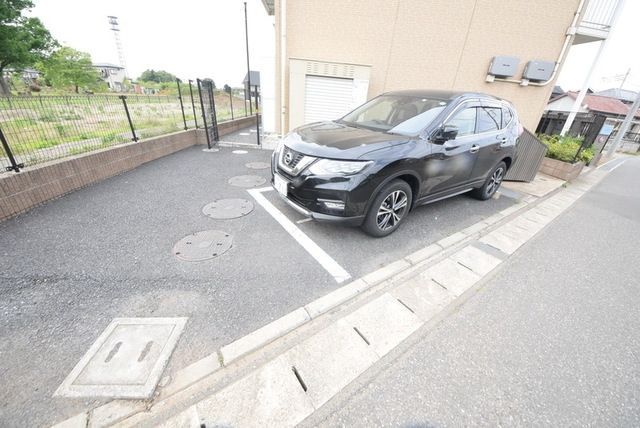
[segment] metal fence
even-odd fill
[[[177,131],[202,127],[202,109],[195,85],[178,83],[178,95],[119,95],[115,94],[59,96],[42,95],[30,96],[0,97],[0,174],[6,171],[17,171],[21,168],[52,160]],[[237,91],[233,94],[214,89],[217,122],[247,116],[246,104]]]
[[[529,182],[534,179],[539,169],[545,155],[547,151],[547,147],[532,133],[526,128],[519,138],[517,144],[517,155],[515,161],[506,174],[504,179],[510,181],[522,181]]]

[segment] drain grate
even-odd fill
[[[235,176],[228,180],[229,184],[239,187],[248,188],[260,186],[266,182],[265,178],[259,176],[249,175],[242,175],[240,176]]]
[[[208,260],[216,257],[226,252],[232,247],[233,239],[231,235],[223,231],[215,230],[208,230],[194,233],[183,238],[174,245],[173,250],[173,254],[179,259],[185,261],[191,261],[195,262]]]
[[[245,199],[219,199],[221,200],[216,200],[204,206],[202,210],[205,215],[214,219],[232,219],[244,216],[250,213],[254,208],[253,203]]]
[[[244,165],[250,169],[265,169],[270,168],[270,164],[265,162],[250,162]]]

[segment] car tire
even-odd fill
[[[471,195],[475,198],[481,200],[487,200],[491,198],[496,192],[499,188],[506,174],[507,167],[505,162],[500,162],[497,166],[493,168],[484,183],[482,187],[472,190]]]
[[[375,237],[384,237],[394,232],[401,224],[409,212],[412,202],[412,193],[411,188],[408,183],[400,179],[396,179],[385,185],[375,197],[371,205],[363,223],[362,228],[368,235]],[[391,204],[396,203],[396,208],[391,207]]]

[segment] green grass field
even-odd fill
[[[53,159],[99,149],[122,143],[131,141],[132,136],[122,101],[118,95],[103,95],[51,96],[40,96],[0,98],[0,126],[14,155],[27,165]],[[185,129],[179,99],[174,96],[127,95],[127,104],[138,138],[148,138]],[[190,129],[195,128],[194,113],[199,126],[203,125],[200,101],[197,95],[193,107],[190,96],[183,97],[185,118]],[[215,95],[218,122],[232,119],[229,95],[221,91]],[[243,98],[233,98],[234,117],[241,117],[245,115]],[[6,157],[4,150],[0,148],[0,157]]]

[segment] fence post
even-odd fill
[[[247,99],[246,84],[244,90],[244,105],[245,117],[248,117],[247,108]]]
[[[202,97],[202,88],[200,79],[197,79],[197,82],[199,95],[201,107],[205,133],[206,136],[208,149],[211,149],[211,145],[209,133],[207,128],[206,115],[206,114]]]
[[[4,150],[8,158],[11,165],[6,167],[6,171],[15,171],[16,173],[20,172],[20,168],[25,168],[23,163],[18,164],[15,159],[1,128],[0,130],[0,140]]]
[[[186,132],[187,128],[188,130],[186,120],[183,103],[181,92],[180,83],[180,79],[176,78],[176,80],[178,91],[179,98],[183,121],[184,125],[184,129]]]
[[[260,115],[257,111],[256,114],[256,122],[257,140],[257,145],[260,146],[261,146],[260,124]]]
[[[233,102],[232,101],[232,90],[233,92],[232,88],[229,93],[230,102],[231,116],[232,120],[234,120]]]
[[[195,107],[195,105],[192,88],[192,81],[190,78],[188,81],[189,84],[189,88],[191,99],[193,114],[194,116],[195,128],[198,129],[197,118]]]
[[[210,91],[210,95],[212,110],[212,118],[214,130],[214,138],[217,143],[219,140],[218,127],[217,116],[217,112],[215,104],[215,94],[213,86],[213,84],[210,84],[209,87]]]
[[[134,126],[132,122],[129,110],[126,101],[126,96],[122,95],[118,97],[122,100],[124,107],[125,111],[131,131],[133,136],[132,140],[136,142],[138,141],[138,137],[136,135]]]

